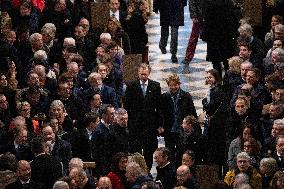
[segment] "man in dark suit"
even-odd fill
[[[115,17],[121,24],[122,28],[126,31],[127,31],[126,16],[127,7],[126,3],[122,0],[111,0],[109,1],[110,13],[110,17]]]
[[[56,135],[55,134],[51,126],[45,126],[42,131],[45,141],[49,148],[49,153],[55,158],[62,163],[63,167],[63,170],[65,175],[67,174],[68,166],[69,162],[72,157],[71,147],[70,143],[66,141],[61,139]]]
[[[153,159],[152,155],[158,146],[157,137],[157,130],[159,126],[160,116],[160,106],[161,92],[161,88],[159,83],[148,78],[150,74],[151,69],[148,64],[142,63],[138,69],[138,73],[139,79],[130,83],[125,91],[124,106],[127,111],[129,115],[129,129],[131,145],[131,152],[138,152],[143,153],[148,167],[152,167]]]
[[[24,161],[26,160],[22,160],[18,162],[17,174],[18,178],[16,181],[8,185],[7,185],[5,189],[42,189],[45,187],[39,183],[35,182],[32,180],[31,179],[31,167],[29,163],[30,162]]]
[[[166,82],[167,82],[169,88],[169,92],[164,93],[162,96],[161,109],[163,116],[164,121],[164,125],[159,130],[164,133],[165,145],[169,148],[174,158],[176,152],[175,147],[178,142],[179,136],[182,132],[182,127],[181,127],[183,120],[186,116],[191,115],[197,118],[196,110],[190,93],[186,92],[180,88],[181,83],[179,78],[176,73],[167,78]]]
[[[120,108],[115,111],[115,122],[111,128],[110,129],[111,134],[115,137],[116,143],[116,147],[115,148],[117,152],[122,152],[129,153],[129,139],[128,120],[128,114],[126,110],[122,108]]]
[[[109,173],[110,169],[111,160],[115,153],[115,151],[114,147],[116,143],[115,138],[111,135],[110,130],[114,121],[114,116],[115,110],[113,106],[109,104],[107,104],[102,106],[101,111],[101,121],[97,127],[94,134],[94,139],[92,147],[93,149],[94,155],[94,159],[96,163],[97,170],[97,174],[100,175],[105,175]]]
[[[114,89],[103,84],[101,75],[99,73],[95,72],[94,72],[89,75],[88,80],[90,87],[84,91],[83,92],[83,97],[90,96],[90,94],[94,94],[96,92],[100,92],[103,104],[110,104],[116,108],[120,107],[119,106],[117,95]]]
[[[30,150],[30,148],[28,144],[28,132],[26,128],[22,128],[20,127],[14,129],[15,135],[15,139],[9,142],[5,145],[0,146],[0,153],[10,152],[14,154],[17,158],[19,160],[31,160],[32,158],[32,154]]]
[[[276,159],[278,166],[279,170],[283,171],[284,169],[284,135],[280,135],[276,140],[276,150],[274,154],[272,155],[274,159]]]
[[[78,129],[75,134],[72,138],[72,151],[73,157],[78,157],[82,159],[84,161],[94,161],[94,155],[92,149],[92,143],[94,139],[94,132],[100,121],[98,114],[93,112],[89,112],[84,116],[82,128]]]
[[[45,149],[46,151],[47,149],[46,143],[45,143],[43,138],[39,137],[37,137],[32,140],[31,144],[32,152],[34,153],[35,157],[33,161],[31,163],[31,168],[32,172],[31,175],[31,179],[37,182],[44,184],[44,186],[48,189],[52,189],[53,185],[59,178],[63,176],[62,171],[62,167],[59,161],[52,156],[48,154],[45,153]]]

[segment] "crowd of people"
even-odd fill
[[[153,12],[160,13],[161,35],[159,47],[164,55],[171,27],[171,61],[177,63],[178,27],[184,25],[184,7],[188,3],[183,0],[156,0],[152,2],[144,0],[113,0],[105,1],[109,7],[109,17],[105,29],[92,25],[91,1],[85,0],[31,0],[1,0],[0,72],[0,170],[5,172],[3,187],[10,189],[22,188],[51,189],[112,189],[169,189],[176,188],[199,189],[203,183],[198,177],[198,165],[217,165],[219,169],[218,174],[220,181],[216,183],[215,188],[258,189],[265,188],[280,189],[284,188],[284,79],[284,49],[283,0],[276,1],[269,5],[271,25],[265,36],[266,25],[253,17],[249,17],[247,2],[227,1],[189,1],[190,12],[193,20],[193,27],[184,63],[188,64],[192,60],[199,35],[207,42],[208,48],[207,59],[212,61],[214,69],[206,70],[205,81],[209,88],[202,102],[204,113],[198,117],[191,93],[181,89],[181,81],[176,73],[170,74],[166,80],[168,91],[162,94],[160,84],[150,79],[151,68],[147,61],[138,66],[136,80],[129,82],[123,81],[123,55],[134,54],[147,55],[148,36],[145,27],[151,13],[148,4],[153,4]],[[153,178],[150,172],[154,159],[156,163],[157,176]],[[158,147],[158,136],[164,136],[165,147]],[[87,163],[95,162],[95,167],[86,170]]]

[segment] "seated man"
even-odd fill
[[[199,189],[199,185],[196,183],[194,179],[191,175],[189,167],[185,165],[181,165],[180,168],[179,166],[176,172],[176,180],[177,178],[176,186],[181,186],[192,189]]]
[[[94,72],[89,75],[88,80],[90,87],[87,89],[83,91],[83,97],[90,96],[88,95],[93,94],[94,91],[99,91],[101,95],[103,105],[104,104],[111,104],[116,108],[120,107],[119,106],[117,95],[114,89],[103,84],[102,77],[99,73],[95,72]]]
[[[6,186],[6,189],[19,189],[23,188],[30,189],[44,189],[44,186],[41,184],[32,180],[31,177],[31,168],[30,163],[24,160],[20,160],[18,163],[17,173],[18,179],[14,182]]]

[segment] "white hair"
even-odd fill
[[[42,35],[39,33],[34,33],[29,37],[29,41],[31,44],[38,40],[38,38],[42,38]]]
[[[76,46],[75,39],[71,37],[67,37],[69,38],[64,38],[63,46]]]
[[[47,55],[46,51],[43,50],[39,50],[35,52],[34,55],[34,59],[41,60],[47,60],[48,56],[47,58]]]
[[[45,33],[49,35],[50,37],[54,38],[56,33],[56,26],[52,23],[46,23],[43,27],[42,26],[41,33]]]
[[[237,154],[237,159],[242,158],[249,160],[250,160],[250,156],[245,152],[241,152]]]
[[[72,158],[69,162],[69,169],[71,169],[75,167],[83,169],[83,163],[82,159],[78,158]]]
[[[109,39],[110,40],[111,39],[111,35],[108,33],[102,33],[100,36],[100,40],[103,39]]]
[[[69,189],[69,187],[68,183],[67,183],[64,181],[56,181],[53,186],[53,189]]]
[[[275,26],[275,30],[279,30],[284,32],[284,25],[282,24],[278,24],[276,25]]]
[[[246,23],[245,23],[239,27],[238,30],[239,33],[244,32],[245,32],[250,36],[252,36],[253,32],[253,29],[251,25]]]

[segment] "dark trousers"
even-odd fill
[[[170,48],[170,52],[175,55],[176,55],[177,51],[178,39],[178,30],[179,26],[165,26],[161,26],[161,36],[159,46],[163,48],[166,48],[168,40],[169,34],[169,27],[171,28],[171,37]]]
[[[201,26],[200,22],[199,22],[194,23],[193,21],[192,30],[192,31],[189,39],[187,48],[185,58],[187,61],[191,61],[193,59],[195,52],[196,47],[198,42],[198,40],[201,30]]]

